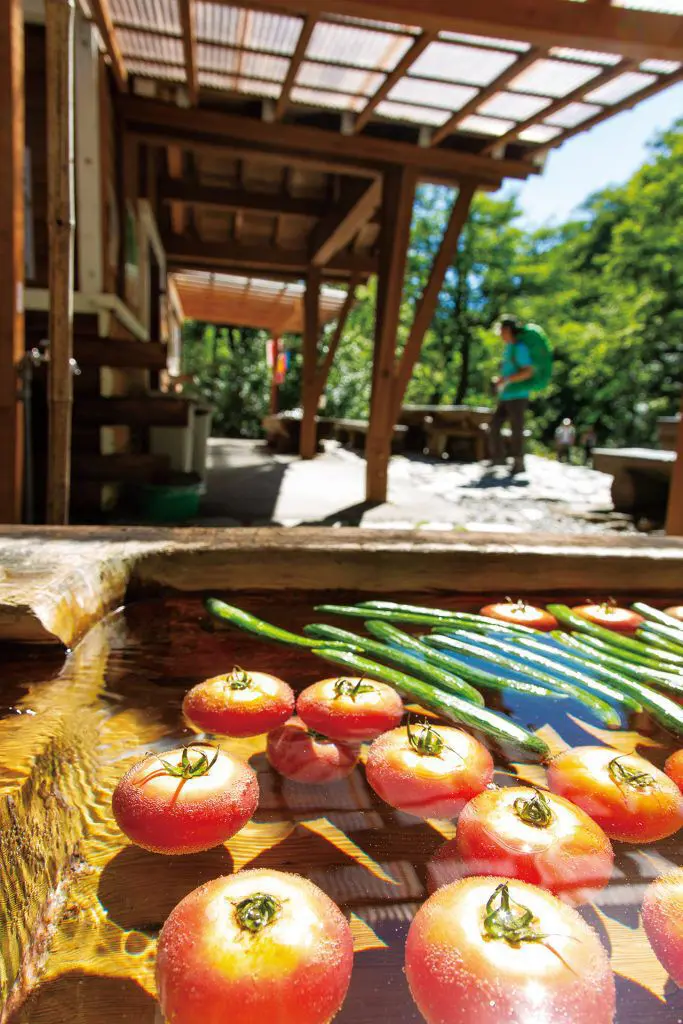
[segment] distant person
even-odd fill
[[[543,390],[549,382],[552,370],[552,353],[548,339],[542,329],[534,324],[524,324],[517,317],[505,314],[498,323],[498,330],[504,344],[501,374],[492,381],[497,391],[499,400],[489,427],[489,454],[492,465],[504,465],[505,461],[501,430],[506,421],[510,423],[511,432],[512,476],[524,472],[524,422],[531,392]]]
[[[567,417],[563,419],[561,424],[557,428],[555,432],[555,442],[558,461],[563,462],[571,463],[572,459],[572,449],[576,440],[576,432],[571,419]]]
[[[597,445],[597,435],[594,426],[590,425],[584,432],[581,437],[581,442],[584,453],[584,464],[592,466],[593,460],[593,453],[594,449]]]

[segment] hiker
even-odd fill
[[[501,375],[492,380],[498,394],[498,403],[489,427],[489,453],[491,466],[505,464],[501,430],[507,420],[510,424],[511,432],[512,476],[524,472],[524,421],[531,391],[539,391],[546,387],[550,379],[552,368],[552,354],[547,337],[541,328],[534,324],[523,324],[516,316],[504,314],[498,324],[498,331],[504,343]]]
[[[584,452],[584,465],[593,465],[593,451],[597,444],[597,435],[594,426],[590,425],[584,432],[581,437],[581,442]]]
[[[576,440],[576,432],[571,419],[567,417],[565,417],[555,431],[555,441],[558,461],[563,462],[571,463],[572,459],[572,449]]]

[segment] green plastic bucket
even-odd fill
[[[202,487],[200,483],[188,485],[178,485],[144,484],[140,490],[140,510],[145,519],[152,522],[176,522],[197,517]]]

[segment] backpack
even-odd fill
[[[552,376],[553,362],[553,352],[548,338],[542,328],[534,324],[528,324],[523,327],[518,336],[517,340],[527,345],[534,368],[534,374],[531,380],[531,390],[536,393],[544,390],[549,384]]]

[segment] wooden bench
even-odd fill
[[[300,410],[295,409],[265,416],[262,421],[268,447],[280,454],[290,454],[299,452],[300,435],[302,415]],[[321,450],[320,441],[331,436],[334,421],[330,418],[316,417],[318,450]]]
[[[400,422],[408,427],[408,447],[412,450],[418,450],[437,458],[442,458],[447,454],[451,457],[465,461],[476,461],[484,458],[486,441],[481,428],[491,419],[491,410],[485,407],[424,405],[426,406],[404,406],[401,413]]]
[[[661,417],[657,419],[658,437],[660,448],[671,451],[676,451],[679,431],[681,428],[681,414],[674,415],[676,416]]]
[[[358,450],[365,450],[365,441],[369,428],[369,422],[365,420],[345,419],[334,419],[333,424],[333,436],[341,443]],[[392,451],[398,451],[403,449],[408,429],[405,425],[398,424],[393,427],[392,442]]]
[[[669,485],[677,453],[672,451],[637,448],[611,449],[599,448],[593,451],[593,465],[596,470],[614,476],[611,491],[613,503],[616,511],[629,512],[664,510],[668,495]]]

